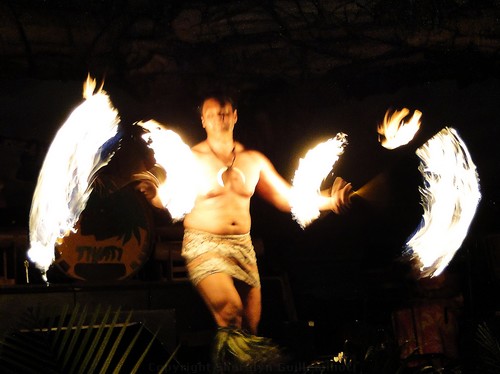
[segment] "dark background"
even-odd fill
[[[446,125],[456,129],[468,147],[480,178],[482,199],[466,240],[449,267],[453,281],[452,296],[463,295],[465,316],[473,322],[494,319],[498,304],[498,273],[494,273],[486,242],[499,231],[499,157],[498,153],[500,88],[498,54],[500,50],[500,1],[388,1],[161,1],[147,0],[111,1],[0,1],[0,175],[3,230],[26,226],[33,189],[43,157],[58,128],[81,101],[82,85],[88,73],[102,83],[120,114],[123,127],[151,118],[171,126],[190,144],[204,139],[196,108],[203,93],[215,88],[227,90],[237,99],[239,117],[235,138],[265,153],[284,177],[290,181],[305,150],[341,131],[348,134],[349,145],[333,171],[358,188],[375,179],[384,181],[383,205],[358,200],[346,216],[327,215],[303,231],[288,214],[279,213],[256,197],[253,201],[253,236],[263,238],[265,252],[260,260],[262,274],[285,276],[290,284],[299,320],[315,320],[320,352],[339,347],[351,325],[390,326],[391,312],[416,297],[416,284],[408,262],[401,259],[404,244],[420,221],[422,213],[418,188],[421,182],[415,150]],[[413,142],[399,150],[387,151],[378,144],[376,129],[388,109],[422,110],[422,128]]]

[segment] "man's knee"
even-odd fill
[[[241,324],[243,313],[243,307],[241,303],[236,300],[226,300],[223,305],[219,308],[218,313],[221,318],[228,326],[231,325],[239,326]]]

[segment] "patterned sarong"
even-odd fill
[[[253,287],[260,287],[260,280],[257,265],[256,257],[250,234],[232,235],[219,235],[192,229],[185,229],[184,234],[182,250],[182,255],[186,262],[187,267],[190,279],[195,286],[203,279],[209,275],[216,273],[224,273]]]

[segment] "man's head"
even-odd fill
[[[204,128],[206,129],[207,133],[211,131],[232,131],[237,120],[237,111],[231,98],[224,96],[209,96],[204,99],[200,107],[201,121]]]
[[[208,95],[204,96],[199,105],[198,108],[200,115],[202,115],[204,103],[209,100],[213,100],[217,101],[220,105],[230,104],[235,111],[237,108],[236,102],[234,100],[231,96],[221,93],[218,91],[207,94]]]

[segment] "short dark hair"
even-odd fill
[[[230,104],[232,106],[233,110],[237,109],[235,100],[230,96],[226,94],[218,92],[214,92],[216,93],[211,93],[204,96],[197,108],[200,115],[202,114],[202,112],[203,104],[209,99],[213,99],[217,101],[220,105]]]

